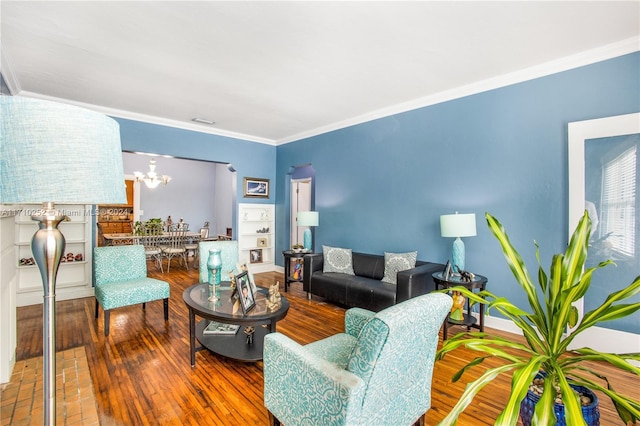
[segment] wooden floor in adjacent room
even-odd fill
[[[244,363],[220,357],[206,350],[196,353],[196,366],[192,368],[189,361],[188,313],[182,298],[183,290],[198,281],[197,271],[192,268],[188,271],[174,262],[170,273],[159,274],[149,262],[149,275],[171,282],[169,321],[165,324],[161,302],[148,303],[145,314],[139,305],[112,311],[110,336],[104,338],[102,310],[98,321],[94,317],[94,298],[88,298],[57,302],[57,351],[84,346],[94,387],[100,425],[268,425],[268,416],[263,404],[263,382],[262,363]],[[303,344],[343,331],[344,309],[316,298],[308,300],[299,283],[294,283],[287,295],[291,305],[288,316],[277,324],[278,330]],[[435,365],[432,393],[432,407],[426,418],[426,424],[435,425],[443,418],[461,395],[464,384],[451,384],[450,376],[475,355],[469,351],[460,350]],[[500,377],[484,389],[460,418],[458,425],[488,425],[493,423],[508,397],[510,377]],[[17,361],[42,356],[42,305],[18,308],[18,326]],[[631,395],[637,391],[637,378],[616,373],[607,374],[617,389]],[[602,425],[621,424],[608,399],[601,398]],[[256,284],[265,286],[279,280],[282,288],[283,275],[276,273],[256,274]],[[487,330],[493,334],[508,335],[494,330]],[[607,376],[606,367],[598,367]],[[470,378],[479,376],[476,371]]]

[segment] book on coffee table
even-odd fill
[[[237,330],[239,329],[239,325],[230,324],[222,323],[214,321],[210,321],[206,328],[202,331],[204,335],[231,335],[236,334]]]

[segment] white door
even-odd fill
[[[305,178],[303,179],[291,179],[291,212],[290,235],[291,237],[290,246],[298,243],[302,244],[304,228],[298,228],[296,218],[298,211],[311,211],[311,178]]]

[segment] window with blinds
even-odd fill
[[[635,257],[636,226],[635,222],[636,214],[636,177],[637,149],[635,145],[604,165],[603,172],[603,178],[601,212],[601,223],[603,235],[608,235],[607,241],[611,246],[612,250],[623,256]]]

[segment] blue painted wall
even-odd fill
[[[291,166],[310,163],[316,174],[315,206],[320,215],[320,225],[315,229],[316,249],[323,244],[351,248],[356,251],[375,253],[417,250],[419,259],[444,263],[450,255],[452,240],[440,237],[439,216],[448,212],[477,213],[478,236],[466,239],[466,269],[488,276],[490,290],[509,298],[521,306],[527,306],[524,294],[511,275],[498,244],[485,225],[484,212],[490,212],[501,221],[532,272],[537,271],[533,239],[540,243],[542,263],[547,269],[552,254],[563,251],[568,241],[568,192],[567,123],[640,111],[640,53],[635,53],[595,64],[357,125],[277,147],[277,230],[288,230],[284,190]],[[278,231],[277,252],[286,247],[289,238]],[[633,332],[640,333],[640,325],[636,325]]]

